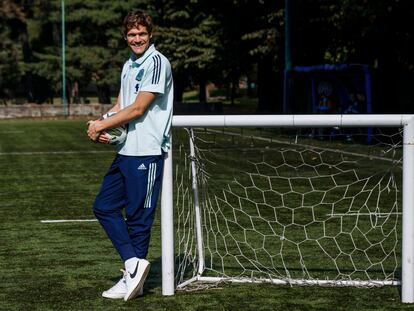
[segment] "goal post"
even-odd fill
[[[402,270],[401,279],[381,284],[401,285],[402,302],[409,303],[414,303],[414,191],[412,190],[414,182],[414,115],[350,115],[246,115],[173,116],[173,128],[196,128],[200,127],[217,128],[232,128],[237,127],[246,128],[265,127],[274,128],[304,128],[309,127],[313,128],[382,127],[395,127],[403,129],[403,159],[402,176],[403,180],[402,187],[402,252],[400,265]],[[173,233],[174,222],[173,211],[175,200],[173,193],[174,174],[173,169],[174,161],[171,150],[165,159],[162,196],[161,200],[162,252],[162,265],[163,295],[173,295],[175,287],[174,272],[175,259]],[[194,224],[197,237],[197,244],[196,248],[198,253],[195,279],[199,279],[208,282],[218,280],[209,276],[202,276],[204,268],[204,260],[202,234],[200,219],[202,212],[198,203],[194,202],[195,215]],[[281,279],[271,278],[266,281],[275,284],[302,284],[293,279]],[[193,178],[192,187],[195,192],[191,200],[198,201],[197,179]],[[307,280],[304,284],[309,285],[315,284],[322,285],[330,282],[322,280]],[[340,286],[361,286],[357,281],[340,281]],[[191,164],[192,175],[196,174],[193,160]],[[194,159],[194,151],[192,146],[190,159]],[[255,283],[256,279],[252,278],[246,282]],[[370,285],[376,285],[374,280]],[[234,281],[241,282],[240,278]],[[173,136],[173,149],[175,148]],[[194,280],[188,280],[188,284]]]
[[[402,220],[403,224],[402,235],[402,277],[402,302],[407,303],[414,303],[414,193],[413,189],[414,183],[414,120],[411,118],[404,123],[403,150],[403,215]]]

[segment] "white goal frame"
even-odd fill
[[[403,128],[403,184],[402,193],[403,197],[402,204],[402,255],[401,264],[402,270],[400,282],[396,281],[389,285],[401,285],[401,299],[403,303],[414,303],[414,170],[414,114],[400,114],[364,115],[352,114],[338,115],[291,115],[197,115],[173,116],[172,127],[282,127],[286,128],[317,127],[398,127]],[[161,231],[162,253],[162,295],[174,295],[175,290],[174,277],[174,236],[173,213],[173,166],[172,151],[171,148],[165,158],[162,189],[161,206]],[[287,284],[285,280],[272,279],[268,282],[275,284]],[[340,284],[344,286],[359,285],[355,282],[350,281],[349,284]],[[203,281],[209,281],[207,277],[203,277]],[[308,280],[305,284],[311,284]],[[296,282],[289,282],[290,285]]]

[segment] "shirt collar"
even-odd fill
[[[132,53],[130,57],[130,64],[133,68],[141,66],[150,55],[155,51],[155,47],[154,44],[151,44],[141,57],[137,58],[135,54]]]

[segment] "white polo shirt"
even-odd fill
[[[167,151],[170,146],[170,140],[169,133],[172,121],[173,93],[173,80],[171,66],[167,58],[157,51],[152,44],[143,55],[137,59],[134,55],[124,64],[121,77],[120,104],[122,109],[134,103],[137,95],[141,91],[153,92],[157,95],[155,99],[142,116],[128,123],[128,132],[126,141],[118,147],[118,153],[123,155],[134,156],[139,156],[160,155],[162,150]]]

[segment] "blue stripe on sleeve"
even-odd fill
[[[154,62],[153,72],[152,79],[152,84],[158,84],[160,80],[161,68],[161,59],[160,55],[157,54],[152,57]]]

